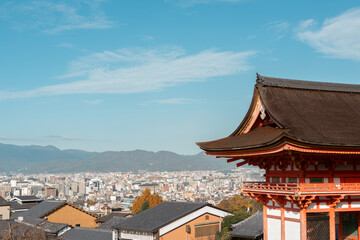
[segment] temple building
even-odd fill
[[[360,239],[360,85],[343,84],[292,80],[268,77],[257,75],[253,98],[248,112],[237,129],[228,137],[213,141],[196,143],[204,150],[205,154],[222,158],[227,158],[228,163],[237,161],[238,168],[246,164],[256,166],[266,171],[264,182],[244,182],[242,189],[243,194],[255,199],[263,204],[263,228],[265,240],[285,240]]]

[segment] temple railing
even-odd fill
[[[317,184],[311,183],[300,183],[302,184],[294,183],[279,183],[257,182],[244,182],[242,187],[242,191],[247,192],[265,192],[263,193],[270,192],[278,192],[279,194],[284,193],[296,194],[313,193],[329,193],[356,192],[360,192],[360,183],[315,183]]]

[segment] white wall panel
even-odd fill
[[[319,206],[320,209],[326,209],[330,207],[325,204],[327,203],[320,203]]]
[[[300,219],[300,212],[289,211],[285,211],[285,217],[288,218]]]
[[[306,208],[309,209],[316,209],[316,203],[312,203]]]
[[[268,218],[268,240],[281,240],[281,221],[280,219],[276,219]]]
[[[360,208],[360,202],[352,202],[351,204],[351,208]]]
[[[269,208],[267,213],[270,215],[277,216],[281,216],[281,210],[279,209],[271,209]]]
[[[346,202],[340,202],[340,204],[339,202],[335,208],[348,208],[348,203]]]
[[[288,240],[300,240],[300,223],[298,222],[289,221],[285,221],[285,239]]]

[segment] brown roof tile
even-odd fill
[[[331,83],[302,81],[267,77],[258,75],[257,82],[255,86],[255,94],[259,94],[262,103],[266,111],[281,129],[274,127],[260,127],[243,135],[239,130],[247,121],[243,121],[237,130],[229,137],[209,142],[197,143],[201,148],[207,151],[245,149],[268,146],[282,137],[287,137],[304,144],[334,147],[341,147],[360,148],[360,85],[341,84]]]

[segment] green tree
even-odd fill
[[[149,209],[150,206],[149,201],[145,201],[141,206],[140,210],[135,214],[137,214],[148,209]]]

